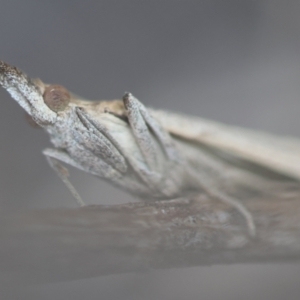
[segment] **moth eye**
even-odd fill
[[[70,95],[67,89],[62,86],[58,85],[51,85],[47,87],[46,88],[44,92],[43,97],[43,98],[46,105],[52,110],[56,112],[61,111],[63,111],[68,105],[70,101]]]

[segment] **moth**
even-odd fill
[[[108,181],[117,186],[146,201],[153,200],[164,200],[182,197],[195,193],[205,193],[233,206],[244,216],[250,235],[255,236],[255,225],[251,214],[239,199],[238,190],[245,189],[260,191],[271,190],[273,186],[283,181],[299,182],[300,178],[300,142],[297,138],[278,137],[270,134],[248,130],[203,119],[147,108],[130,93],[126,93],[121,100],[105,101],[89,101],[76,96],[60,85],[43,83],[40,79],[31,79],[19,69],[0,61],[0,83],[31,117],[42,128],[49,134],[53,147],[42,151],[49,163],[66,185],[80,205],[85,205],[68,178],[68,171],[61,163],[67,164]]]

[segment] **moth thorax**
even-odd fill
[[[59,111],[63,111],[68,105],[70,101],[70,95],[67,89],[62,86],[58,85],[50,85],[45,88],[45,90],[43,96],[44,101],[47,106],[53,111],[57,112]]]

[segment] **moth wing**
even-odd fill
[[[169,133],[176,137],[206,145],[217,149],[225,151],[242,159],[269,169],[277,173],[291,177],[300,181],[300,140],[296,138],[279,136],[274,135],[267,133],[241,128],[212,121],[200,118],[188,116],[162,111],[151,110],[151,113]]]

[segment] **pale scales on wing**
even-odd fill
[[[158,119],[162,126],[173,135],[183,139],[196,142],[226,151],[229,153],[279,173],[300,181],[300,140],[296,138],[290,137],[279,136],[263,132],[227,125],[202,118],[187,116],[179,114],[157,110],[151,110],[151,114]]]

